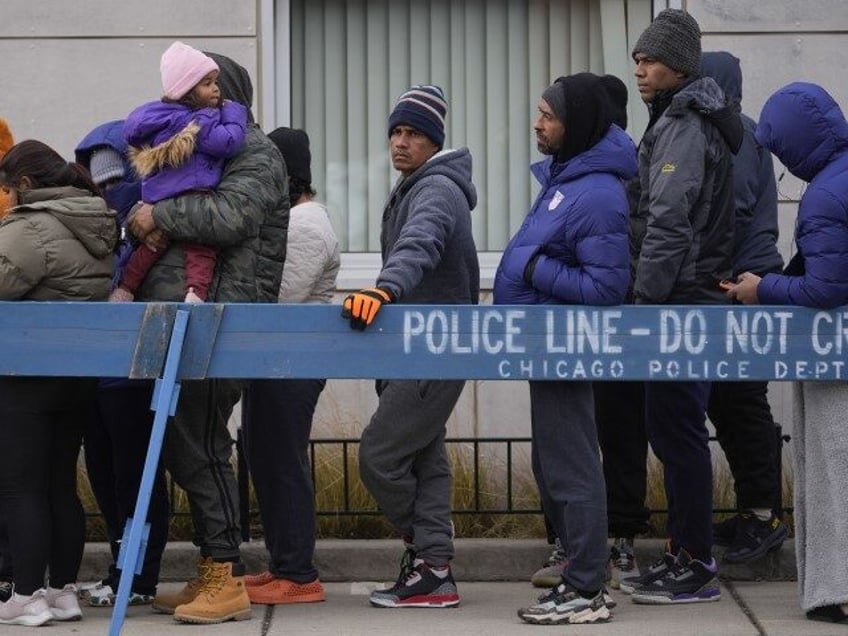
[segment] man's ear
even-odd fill
[[[675,71],[675,76],[679,81],[683,81],[687,79],[688,79],[688,75],[684,73],[679,71]]]
[[[31,178],[27,176],[23,176],[20,180],[17,189],[20,191],[24,191],[28,190],[33,189],[34,185]]]

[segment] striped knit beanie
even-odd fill
[[[443,92],[440,87],[432,85],[414,85],[399,97],[389,118],[388,131],[389,137],[396,126],[406,125],[424,134],[435,143],[440,151],[444,145],[445,133],[445,119],[447,112],[447,103]]]

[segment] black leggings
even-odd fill
[[[93,403],[96,380],[71,378],[0,378],[0,447],[3,457],[0,463],[0,516],[7,527],[16,591],[25,596],[44,586],[45,570],[50,567],[50,585],[57,588],[75,582],[82,558],[85,532],[84,513],[76,491],[76,472],[84,423]]]

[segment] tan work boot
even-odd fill
[[[182,589],[177,592],[169,593],[158,593],[155,597],[152,606],[153,609],[161,613],[174,614],[176,608],[181,605],[188,603],[194,600],[202,586],[207,574],[209,567],[212,562],[211,558],[203,557],[198,561],[198,575],[187,582]]]
[[[244,582],[245,567],[243,563],[224,563],[210,562],[207,566],[206,576],[193,601],[177,607],[174,613],[174,619],[181,622],[206,624],[211,623],[218,623],[230,620],[246,620],[251,618],[251,605]]]

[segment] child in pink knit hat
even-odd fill
[[[142,200],[150,204],[191,191],[211,190],[217,187],[225,161],[238,153],[244,146],[247,122],[247,110],[242,104],[228,100],[222,100],[218,83],[219,70],[215,60],[196,49],[177,40],[163,53],[160,64],[163,92],[162,100],[147,103],[135,109],[126,119],[124,133],[130,148],[129,156],[135,170],[142,179]],[[216,252],[211,246],[185,243],[183,247],[185,262],[185,302],[205,302],[214,275]],[[136,249],[127,264],[118,286],[109,298],[113,301],[131,301],[152,266],[165,250],[155,251],[142,243]]]

